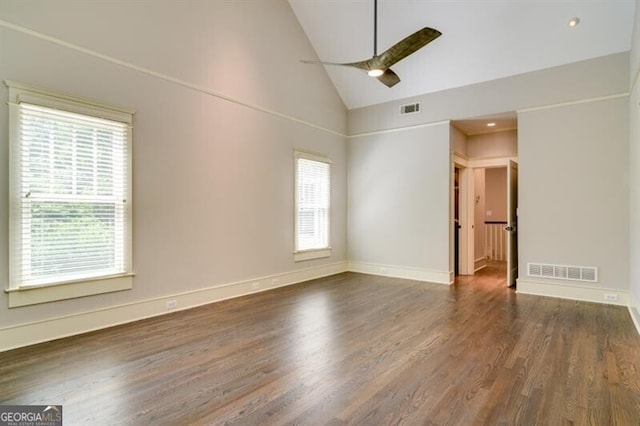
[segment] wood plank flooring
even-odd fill
[[[63,404],[65,425],[112,424],[135,425],[231,424],[372,425],[402,424],[462,425],[640,425],[640,340],[626,308],[516,294],[504,284],[504,266],[494,264],[476,276],[460,278],[455,285],[449,286],[347,273],[83,335],[0,353],[0,404]]]

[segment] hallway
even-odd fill
[[[489,289],[498,288],[507,288],[506,279],[507,269],[507,265],[506,261],[488,261],[486,266],[480,270],[476,271],[474,275],[458,275],[455,277],[454,286],[470,286]]]

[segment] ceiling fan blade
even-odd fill
[[[353,67],[367,71],[373,71],[368,75],[375,77],[389,88],[400,82],[398,75],[390,69],[391,66],[418,50],[439,37],[442,33],[435,29],[429,27],[425,27],[415,32],[392,46],[380,55],[376,55],[377,47],[377,0],[374,0],[374,55],[371,59],[356,62],[346,63],[341,63],[327,62],[316,60],[302,60],[303,63]],[[382,75],[377,76],[382,70]]]
[[[437,38],[442,34],[440,31],[428,27],[424,27],[400,41],[381,54],[372,59],[376,65],[383,69],[386,69],[423,47]]]
[[[347,63],[340,63],[330,62],[315,60],[300,60],[300,62],[307,64],[319,64],[323,65],[342,66],[348,66],[357,68],[368,71],[368,70],[372,69],[372,64],[375,58],[371,59],[357,62]]]
[[[390,69],[386,69],[383,75],[382,75],[376,78],[388,87],[390,88],[394,86],[396,84],[400,82],[400,79],[398,75]]]

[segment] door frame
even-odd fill
[[[458,241],[458,270],[460,275],[474,275],[474,220],[472,207],[474,194],[474,176],[473,169],[469,167],[468,161],[456,155],[453,156],[451,175],[451,208],[450,223],[451,221],[450,266],[451,274],[455,276],[455,252],[454,235],[456,223],[454,215],[455,191],[454,183],[455,168],[459,169],[458,189],[459,226]]]
[[[507,169],[507,225],[506,229],[508,233],[507,236],[507,286],[515,286],[518,274],[518,162],[510,160]]]
[[[475,271],[474,240],[474,181],[474,168],[509,167],[511,162],[518,164],[518,157],[500,157],[485,159],[467,159],[454,152],[452,156],[450,178],[450,266],[451,283],[455,280],[454,265],[455,254],[454,249],[454,228],[455,224],[454,211],[454,199],[455,195],[454,180],[455,167],[460,170],[459,179],[459,219],[461,227],[459,234],[459,275],[474,275]]]

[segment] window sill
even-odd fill
[[[331,248],[324,248],[322,249],[314,249],[310,250],[298,251],[294,252],[294,261],[296,262],[316,259],[330,257],[331,255]]]
[[[9,308],[19,307],[75,298],[112,292],[132,289],[134,273],[114,276],[104,277],[72,282],[41,286],[24,287],[5,290],[8,295],[9,304]]]

